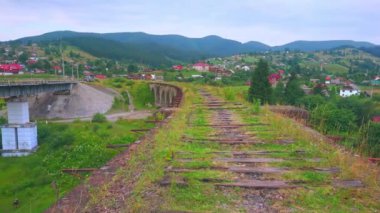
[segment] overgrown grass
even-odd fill
[[[120,170],[114,180],[125,185],[133,185],[131,195],[125,202],[129,212],[144,212],[164,210],[206,212],[232,212],[245,211],[241,205],[243,198],[240,189],[219,190],[213,184],[200,181],[204,178],[220,178],[231,181],[233,174],[209,169],[216,164],[213,160],[216,156],[212,151],[253,150],[284,151],[276,154],[268,154],[267,157],[282,158],[285,162],[275,163],[267,163],[272,166],[289,167],[292,171],[281,174],[265,175],[267,179],[277,179],[289,181],[306,181],[305,187],[279,191],[283,194],[284,200],[273,200],[275,207],[289,211],[302,212],[312,211],[345,212],[353,211],[370,212],[380,209],[380,204],[376,198],[380,197],[378,180],[379,176],[379,169],[325,142],[320,136],[287,118],[271,113],[265,106],[257,113],[253,113],[249,103],[244,100],[244,91],[236,88],[228,89],[232,94],[236,94],[234,100],[242,103],[248,109],[235,111],[234,119],[246,123],[266,123],[270,126],[252,126],[244,127],[247,132],[256,133],[258,139],[268,142],[264,144],[235,146],[223,145],[215,143],[185,142],[181,136],[201,138],[214,133],[212,128],[197,125],[209,124],[212,111],[195,104],[200,102],[200,98],[193,86],[182,84],[185,92],[185,103],[175,114],[171,121],[156,133],[155,138],[141,144],[128,162],[128,167],[124,170]],[[331,180],[360,179],[366,184],[366,188],[354,189],[344,189],[332,187]],[[93,199],[89,205],[103,205],[107,207],[114,205],[105,198],[113,197],[107,186],[94,192]],[[175,179],[180,178],[187,180],[188,186],[174,184],[163,188],[159,184],[166,174]],[[307,168],[312,167],[340,167],[341,172],[337,174],[320,173]],[[184,173],[164,173],[167,167],[203,170]],[[203,87],[225,99],[224,88]],[[289,138],[294,139],[294,143],[288,144],[278,144],[270,142],[280,138]],[[321,158],[321,162],[311,162],[307,158]],[[297,154],[296,150],[304,150],[306,154]],[[181,159],[195,159],[184,163]]]
[[[136,128],[151,128],[153,124],[147,124],[143,120],[129,121],[120,121],[113,123],[106,122],[100,123],[75,122],[70,124],[60,124],[56,123],[46,124],[42,123],[38,125],[39,140],[39,148],[37,152],[29,156],[25,157],[6,158],[0,157],[0,212],[41,212],[47,209],[56,200],[55,192],[51,185],[55,181],[59,189],[60,197],[82,181],[78,178],[61,172],[62,168],[98,168],[114,156],[120,152],[118,150],[105,148],[107,144],[127,144],[137,140],[137,135],[129,133],[129,130]],[[12,204],[17,198],[21,204],[16,209]]]
[[[114,78],[112,79],[108,79],[102,82],[102,84],[115,89],[122,95],[119,99],[115,100],[113,109],[125,109],[129,103],[130,105],[132,100],[129,100],[127,90],[132,97],[134,106],[137,110],[144,109],[155,109],[154,102],[154,94],[150,90],[148,82],[142,81],[134,81],[123,78]]]

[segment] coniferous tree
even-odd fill
[[[250,87],[249,90],[248,98],[251,103],[255,100],[260,100],[261,104],[267,103],[271,100],[272,90],[271,86],[268,80],[269,70],[268,64],[265,60],[261,59],[258,63],[256,68],[253,74]]]
[[[302,98],[304,96],[304,92],[301,88],[296,76],[296,73],[292,72],[291,76],[286,86],[284,95],[286,103],[291,105],[295,105],[296,104],[298,99]]]
[[[284,102],[284,93],[285,87],[282,81],[279,81],[276,86],[276,87],[273,92],[274,100],[277,104],[283,104]]]

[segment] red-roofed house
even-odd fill
[[[96,77],[94,78],[99,79],[106,79],[106,76],[101,74],[98,74],[94,76]]]
[[[181,65],[175,65],[172,67],[173,69],[178,71],[183,70],[183,66]]]
[[[325,80],[325,84],[330,84],[331,82],[331,76],[326,76]]]
[[[380,115],[376,116],[374,116],[372,117],[372,121],[376,123],[380,123]]]
[[[197,70],[198,71],[204,72],[205,71],[209,71],[210,67],[210,65],[206,63],[200,62],[197,63],[193,65],[193,69]]]
[[[276,85],[281,78],[281,75],[277,73],[273,73],[269,75],[268,78],[269,83],[273,86],[277,86]]]
[[[53,70],[57,71],[61,71],[63,69],[59,66],[53,66]]]
[[[23,70],[23,66],[19,64],[0,64],[0,71],[6,73],[12,73],[16,74]]]

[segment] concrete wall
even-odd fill
[[[9,101],[8,103],[7,101],[8,117],[8,123],[11,124],[22,124],[29,123],[29,106],[27,101],[18,101],[12,102],[14,101]]]
[[[37,127],[35,126],[33,127],[25,127],[17,128],[18,136],[18,145],[19,149],[24,150],[31,150],[37,147]]]
[[[2,149],[5,150],[15,150],[13,151],[22,150],[31,150],[37,147],[37,129],[36,125],[30,125],[26,126],[20,125],[15,126],[4,127],[1,129],[2,133]]]
[[[16,136],[15,129],[13,128],[3,128],[1,129],[2,133],[2,149],[5,150],[15,150],[16,148]]]

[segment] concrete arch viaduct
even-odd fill
[[[155,105],[157,106],[166,108],[167,107],[178,107],[182,99],[182,90],[178,87],[177,86],[163,83],[150,83],[150,88],[154,95],[155,99]]]

